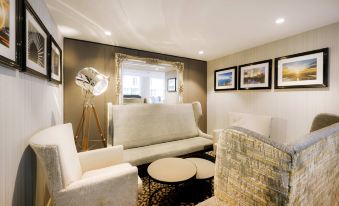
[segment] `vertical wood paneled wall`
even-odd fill
[[[40,130],[52,125],[58,124],[63,122],[63,90],[62,86],[55,85],[43,80],[18,71],[19,70],[13,70],[0,66],[0,164],[0,206],[14,206],[23,205],[28,206],[34,204],[35,194],[36,162],[33,152],[28,145],[28,141],[32,134]],[[45,25],[61,47],[63,46],[62,36],[58,32],[56,25],[51,17],[45,4],[44,0],[28,0]]]

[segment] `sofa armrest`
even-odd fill
[[[116,145],[118,146],[109,147],[83,152],[78,153],[79,159],[82,167],[82,171],[85,172],[90,170],[99,169],[105,167],[111,166],[123,162],[123,146],[121,145]]]
[[[111,173],[104,173],[100,175],[84,178],[74,182],[69,185],[63,190],[59,194],[56,198],[57,205],[70,205],[68,206],[83,205],[89,206],[92,205],[126,205],[137,206],[138,182],[137,168],[128,164],[127,164],[119,170]]]
[[[204,137],[204,138],[212,140],[212,136],[203,132],[199,129],[199,135],[200,137]]]

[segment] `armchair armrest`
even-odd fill
[[[90,170],[99,169],[105,167],[111,166],[123,162],[123,148],[122,144],[117,146],[110,147],[104,148],[83,152],[78,153],[79,158],[82,168],[83,172],[89,171]]]
[[[98,175],[94,176],[87,177],[74,182],[67,186],[64,190],[60,191],[60,192],[56,201],[59,205],[67,205],[71,206],[80,205],[122,205],[137,206],[138,182],[137,168],[127,163],[123,163],[125,165],[118,170],[111,173],[102,173]]]
[[[217,147],[217,144],[219,140],[219,139],[221,136],[224,130],[225,129],[215,129],[214,131],[213,129],[213,134],[212,138],[213,144],[213,149],[216,154]]]
[[[235,127],[225,130],[218,141],[218,149],[216,159],[216,173],[214,178],[215,196],[226,204],[245,200],[243,204],[276,204],[277,202],[292,205],[302,204],[309,205],[320,202],[326,205],[335,205],[338,199],[337,182],[339,172],[337,168],[339,139],[339,124],[330,126],[307,135],[294,142],[288,144],[274,141],[264,136],[249,130],[239,127]],[[247,186],[246,188],[236,187],[233,186],[236,184],[243,184]],[[325,200],[321,195],[323,191],[327,191]],[[252,194],[255,194],[263,198],[254,198]],[[242,172],[242,168],[246,168],[246,172]],[[330,182],[334,184],[324,184],[324,182]],[[237,196],[232,194],[244,194],[241,196]],[[257,187],[257,183],[260,183],[261,187]],[[230,190],[226,189],[231,187],[235,189]],[[248,192],[247,188],[253,188]],[[263,202],[260,200],[269,200]]]
[[[212,138],[213,142],[213,143],[217,143],[221,135],[224,130],[225,129],[217,129],[213,130],[213,140]]]

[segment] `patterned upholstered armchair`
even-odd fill
[[[329,119],[323,114],[316,117],[312,125],[311,133],[301,138],[297,142],[289,143],[277,143],[254,132],[239,127],[235,127],[225,130],[219,138],[216,162],[215,187],[215,196],[212,201],[217,205],[303,205],[307,206],[330,205],[339,205],[339,124],[335,118],[326,123]]]
[[[128,163],[123,163],[123,146],[118,146],[77,153],[73,137],[72,124],[65,124],[48,128],[34,135],[30,141],[30,145],[33,149],[42,165],[47,180],[47,184],[53,206],[73,206],[120,205],[128,206],[137,205],[138,181],[140,186],[141,182],[138,176],[137,168],[132,166]]]

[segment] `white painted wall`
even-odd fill
[[[52,84],[46,81],[15,70],[13,70],[0,66],[0,206],[19,205],[32,205],[35,197],[34,187],[36,175],[35,168],[35,159],[32,151],[28,146],[28,141],[32,134],[51,125],[59,124],[63,122],[63,87]],[[61,48],[63,47],[62,37],[59,33],[55,24],[51,17],[43,0],[29,0],[33,8],[40,17],[49,31],[57,41]]]
[[[212,133],[213,129],[228,127],[227,118],[228,112],[239,112],[269,115],[275,118],[273,122],[272,134],[272,138],[292,140],[306,134],[309,130],[313,119],[315,115],[322,112],[326,112],[339,114],[339,23],[337,23],[314,30],[247,50],[208,62],[207,97],[207,121],[208,133]],[[330,47],[329,70],[329,88],[319,89],[297,89],[254,91],[235,91],[215,92],[213,87],[214,75],[214,70],[220,69],[253,62],[261,60],[272,59],[276,57],[303,52],[316,49],[324,48],[325,47]],[[287,24],[281,26],[288,26]]]

